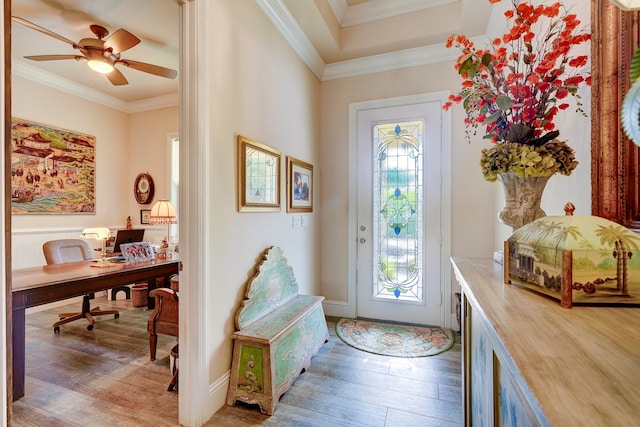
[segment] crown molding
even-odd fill
[[[298,55],[312,71],[320,81],[331,80],[405,68],[446,61],[454,60],[458,57],[459,52],[447,49],[444,44],[431,45],[334,63],[326,64],[281,0],[256,0],[257,3]],[[479,36],[471,39],[478,45],[488,43],[490,39],[486,36]]]
[[[308,66],[318,79],[322,80],[322,76],[326,65],[321,57],[290,12],[281,0],[256,0],[256,2],[270,20],[303,61]]]
[[[345,0],[327,0],[336,18],[341,27],[343,24],[344,17],[346,13],[349,6],[348,5]]]
[[[398,51],[329,64],[326,66],[322,81],[346,78],[361,75],[394,70],[429,64],[455,60],[459,55],[458,51],[446,48],[444,43],[440,44],[432,45]],[[477,45],[487,44],[490,40],[485,36],[480,36],[470,39]]]
[[[45,71],[34,66],[18,60],[12,59],[12,74],[61,91],[90,101],[113,109],[127,113],[133,113],[174,106],[178,106],[178,94],[171,94],[137,101],[127,102],[103,93],[99,91],[77,83],[52,73]]]
[[[179,93],[175,93],[129,102],[126,103],[126,113],[135,113],[159,109],[164,108],[175,107],[179,105]]]

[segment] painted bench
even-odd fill
[[[310,366],[311,359],[328,339],[328,330],[322,306],[323,296],[298,295],[298,286],[292,270],[279,247],[273,246],[265,251],[263,258],[257,267],[257,272],[248,282],[245,298],[242,302],[235,319],[236,332],[232,336],[233,342],[233,354],[230,384],[227,396],[227,404],[233,406],[239,401],[250,404],[258,404],[261,412],[268,415],[273,413],[281,395],[287,391],[298,376]]]

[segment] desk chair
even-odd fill
[[[150,349],[150,360],[156,360],[157,338],[157,334],[167,335],[171,336],[178,337],[179,313],[179,300],[178,296],[179,286],[179,281],[178,276],[172,276],[170,280],[171,284],[171,289],[163,288],[158,288],[153,290],[149,293],[149,297],[155,298],[155,307],[148,320],[148,326]]]
[[[93,259],[90,247],[87,242],[81,239],[62,239],[58,240],[48,241],[43,244],[43,251],[47,264],[59,264]],[[100,311],[99,307],[90,308],[90,299],[94,298],[94,293],[83,296],[82,311],[74,313],[62,313],[59,315],[60,321],[53,323],[54,332],[58,333],[61,325],[80,319],[85,318],[89,321],[88,330],[92,330],[95,323],[93,316],[113,314],[116,319],[120,316],[118,310],[110,310]]]

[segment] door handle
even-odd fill
[[[361,237],[359,240],[360,243],[363,244],[367,241],[366,240],[364,237]]]

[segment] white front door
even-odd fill
[[[443,281],[443,268],[448,265],[448,255],[443,253],[443,179],[444,175],[442,105],[440,100],[383,106],[359,110],[356,115],[357,125],[357,169],[357,269],[356,276],[357,316],[361,317],[427,325],[445,326],[443,293],[445,288]]]

